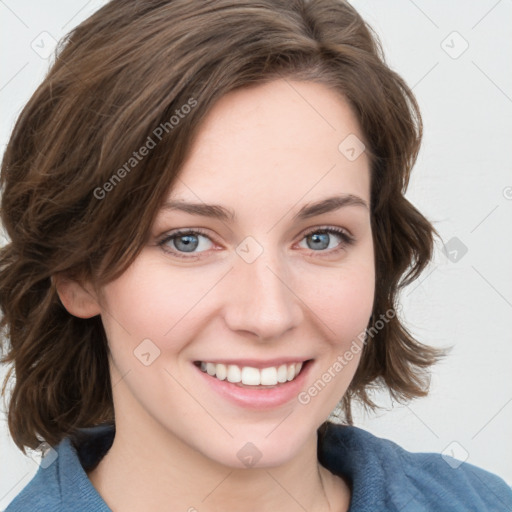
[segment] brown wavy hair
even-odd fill
[[[217,100],[230,91],[282,78],[318,82],[336,90],[349,102],[360,123],[371,165],[371,220],[375,250],[376,290],[371,324],[396,305],[400,289],[417,278],[432,257],[435,228],[404,196],[421,141],[422,124],[417,102],[404,80],[387,66],[378,38],[349,3],[338,0],[154,0],[143,1],[113,0],[70,32],[58,47],[52,68],[19,116],[2,160],[0,183],[2,193],[1,220],[10,241],[0,251],[0,297],[3,363],[12,363],[2,388],[3,397],[14,369],[15,378],[8,410],[8,426],[13,440],[21,450],[38,447],[43,439],[52,445],[81,428],[114,421],[106,335],[99,316],[83,320],[66,312],[58,297],[53,276],[60,274],[79,280],[89,279],[101,286],[123,273],[145,245],[151,223],[177,176],[202,121]],[[357,371],[341,403],[347,423],[352,423],[351,402],[354,398],[374,409],[369,393],[371,387],[387,387],[395,399],[407,400],[428,393],[428,368],[442,356],[442,351],[417,342],[395,315],[365,344]],[[161,126],[162,138],[128,173],[119,171]],[[169,122],[172,116],[181,118],[176,126]],[[179,114],[194,103],[185,117]]]

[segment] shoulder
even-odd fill
[[[461,511],[486,511],[490,510],[508,512],[512,511],[512,489],[499,477],[473,465],[436,453],[411,453],[390,440],[380,438],[359,428],[330,424],[325,433],[319,441],[319,458],[323,465],[333,472],[347,477],[353,485],[353,494],[354,510],[371,510],[369,504],[380,510],[422,511],[426,510]]]
[[[36,473],[32,479],[5,509],[5,512],[20,512],[30,510],[58,511],[63,510],[61,506],[60,493],[58,482],[58,477],[55,465],[52,464],[47,467],[40,465]]]
[[[5,512],[20,512],[30,510],[58,511],[62,510],[61,505],[58,471],[55,461],[58,456],[58,452],[54,449],[50,449],[42,460],[36,473],[30,481],[6,508]]]
[[[106,512],[110,510],[89,480],[84,468],[89,464],[93,464],[103,455],[111,440],[113,435],[111,427],[98,426],[81,430],[78,437],[80,443],[77,449],[69,436],[64,439],[54,448],[50,447],[41,461],[38,470],[32,479],[6,508],[5,512],[23,512],[34,510],[48,512],[61,512],[72,510],[76,512],[88,512],[92,510],[100,512]]]

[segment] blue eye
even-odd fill
[[[212,247],[207,246],[212,243],[209,237],[196,230],[186,230],[175,232],[165,237],[158,245],[162,247],[164,251],[169,252],[180,257],[188,257],[184,254],[186,253],[193,255],[197,254],[197,252],[203,252]],[[196,249],[201,249],[200,251],[196,251]]]
[[[350,245],[354,242],[354,238],[342,229],[330,227],[318,228],[305,234],[303,240],[306,240],[307,248],[311,249],[316,252],[325,252],[326,249],[332,249],[334,250],[329,252],[335,252],[344,247]],[[336,238],[342,241],[333,244]]]

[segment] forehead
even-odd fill
[[[281,80],[233,91],[219,100],[204,120],[178,179],[169,196],[172,200],[229,204],[232,209],[241,211],[257,202],[260,207],[270,209],[276,204],[292,205],[298,202],[308,202],[338,193],[349,193],[361,197],[369,203],[370,186],[368,158],[364,152],[355,159],[349,159],[339,146],[347,140],[364,140],[358,122],[349,105],[341,95],[322,84]]]

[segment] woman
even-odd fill
[[[371,406],[370,387],[387,387],[394,398],[403,400],[427,394],[427,370],[443,353],[415,340],[396,316],[398,290],[418,277],[431,257],[435,230],[404,196],[421,138],[421,119],[414,97],[401,78],[385,66],[376,37],[350,5],[336,1],[182,1],[136,2],[113,0],[72,32],[49,74],[21,114],[6,151],[2,167],[2,220],[10,240],[1,253],[0,282],[3,325],[11,345],[4,361],[14,363],[16,378],[8,415],[10,433],[20,449],[40,447],[47,450],[38,473],[6,510],[309,510],[510,510],[512,493],[499,477],[465,463],[454,469],[438,454],[414,454],[350,425],[353,399]],[[341,400],[345,424],[337,425],[327,420]]]

